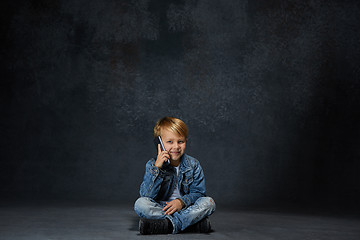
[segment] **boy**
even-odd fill
[[[188,129],[185,123],[180,119],[169,117],[164,117],[157,122],[154,128],[154,138],[160,136],[165,148],[163,152],[159,143],[158,148],[158,153],[157,158],[149,160],[146,165],[146,170],[143,181],[140,187],[140,197],[135,203],[134,209],[140,218],[139,225],[139,230],[141,234],[160,234],[177,233],[186,229],[191,229],[197,232],[211,232],[210,222],[208,218],[215,210],[216,205],[212,198],[206,197],[205,188],[205,180],[203,171],[198,160],[184,153],[188,134]]]

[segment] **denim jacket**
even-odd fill
[[[176,173],[176,169],[169,164],[165,163],[163,165],[160,169],[154,165],[156,160],[153,158],[146,163],[146,170],[143,181],[140,187],[140,197],[148,197],[158,201],[167,201],[173,192],[177,181],[182,197],[179,198],[185,203],[185,208],[194,203],[200,197],[206,196],[205,179],[203,171],[198,160],[188,155],[184,154],[181,158],[178,176]]]

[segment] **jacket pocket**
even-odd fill
[[[192,176],[190,177],[186,177],[185,175],[185,178],[182,183],[183,192],[186,194],[190,193],[189,192],[190,185],[191,185],[193,181],[193,177]]]

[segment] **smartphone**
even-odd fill
[[[165,149],[164,145],[160,136],[159,136],[155,138],[154,137],[154,142],[156,149],[156,153],[158,150],[158,144],[160,144],[162,152],[163,151],[165,151]],[[167,163],[170,163],[169,159],[168,158]]]

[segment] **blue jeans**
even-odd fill
[[[214,200],[210,197],[201,197],[197,199],[195,203],[186,208],[174,213],[171,215],[164,215],[164,211],[161,210],[167,205],[164,201],[157,202],[151,198],[145,197],[139,197],[135,203],[134,208],[139,217],[149,219],[163,219],[168,218],[171,222],[173,226],[173,232],[174,234],[184,230],[189,226],[194,224],[206,217],[211,215],[215,211],[216,207]]]

